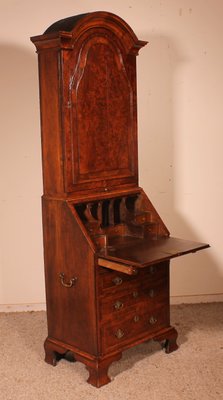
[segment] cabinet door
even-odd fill
[[[64,118],[65,140],[65,174],[67,190],[70,191],[95,188],[105,188],[126,184],[137,184],[137,157],[135,87],[135,55],[127,55],[115,35],[102,30],[95,29],[84,37],[82,41],[70,52],[64,79]]]

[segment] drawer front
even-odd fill
[[[100,277],[99,312],[99,317],[102,348],[103,352],[111,351],[124,346],[135,342],[145,336],[148,337],[163,328],[169,326],[169,270],[168,263],[162,263],[140,270],[136,276],[130,276],[113,271],[101,269]]]
[[[168,281],[165,277],[161,280],[149,282],[142,280],[136,284],[133,281],[128,287],[121,291],[114,293],[107,293],[107,295],[101,297],[99,301],[100,307],[100,319],[102,323],[107,321],[120,320],[128,313],[134,314],[136,312],[142,314],[153,310],[169,304],[169,286]]]
[[[139,270],[137,275],[132,276],[103,268],[100,268],[99,281],[99,294],[102,295],[106,294],[108,292],[111,294],[115,292],[125,290],[129,285],[138,284],[142,282],[146,282],[150,284],[151,281],[156,281],[163,278],[163,277],[168,275],[168,263],[161,263],[156,265],[155,265]]]
[[[108,290],[111,293],[124,290],[129,284],[130,283],[137,283],[138,279],[138,275],[134,276],[129,275],[107,269],[100,268],[101,272],[99,276],[100,281],[99,284],[99,290],[101,295],[105,294]]]
[[[145,336],[151,335],[162,328],[169,326],[169,306],[163,306],[165,307],[158,308],[141,313],[137,311],[128,315],[117,323],[109,323],[103,326],[101,330],[102,336],[102,350],[105,352],[114,348],[115,349],[121,347],[137,340]]]

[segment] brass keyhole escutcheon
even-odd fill
[[[149,292],[149,297],[152,298],[154,297],[155,293],[154,289],[150,289]]]
[[[139,321],[139,316],[137,315],[135,315],[133,319],[135,323]]]
[[[139,295],[138,291],[133,291],[132,295],[133,295],[134,298],[137,298]]]
[[[153,266],[150,266],[150,270],[149,268],[150,274],[154,274],[155,272],[155,266],[151,265]]]

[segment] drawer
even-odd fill
[[[111,294],[109,291],[106,296],[102,296],[99,301],[100,317],[102,322],[106,321],[119,320],[123,318],[126,313],[132,313],[136,312],[141,314],[143,312],[147,312],[165,305],[169,304],[169,285],[167,279],[155,281],[145,285],[145,282],[142,280],[136,284],[129,284],[127,288],[121,291]]]
[[[165,273],[161,275],[163,276],[156,276],[158,277],[151,280],[144,279],[142,280],[142,284],[140,288],[140,293],[142,298],[147,299],[152,299],[154,305],[162,306],[163,305],[169,303],[169,275]]]
[[[145,283],[148,282],[150,282],[154,280],[157,281],[164,279],[169,279],[169,264],[165,262],[157,264],[155,264],[150,266],[146,268],[141,269],[140,272],[141,277]]]
[[[139,284],[150,285],[154,281],[163,280],[164,278],[168,279],[169,275],[169,269],[167,263],[161,263],[156,265],[153,265],[149,267],[138,270],[138,274],[133,276],[121,273],[104,268],[100,268],[99,279],[99,293],[102,295],[107,292],[113,293],[115,292],[124,290],[135,283],[136,287]]]
[[[109,289],[110,293],[112,293],[117,291],[121,291],[127,288],[129,284],[129,283],[133,283],[137,284],[137,283],[139,279],[139,275],[138,274],[133,276],[114,271],[107,269],[106,269],[101,268],[99,269],[104,271],[100,271],[99,278],[99,288],[100,294],[106,293]]]
[[[142,314],[136,312],[128,315],[121,320],[115,323],[109,323],[105,325],[101,328],[102,340],[102,347],[103,351],[111,350],[111,348],[117,348],[138,340],[144,336],[149,336],[163,328],[169,326],[169,307],[167,306],[151,310]]]

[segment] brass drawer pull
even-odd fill
[[[118,277],[115,277],[112,281],[116,286],[121,285],[123,281],[122,280],[121,278],[117,276]]]
[[[123,308],[124,304],[120,301],[116,301],[114,305],[112,306],[116,309],[114,310],[119,310]]]
[[[77,277],[71,278],[69,282],[67,284],[64,279],[65,278],[65,274],[61,272],[59,275],[60,279],[62,285],[67,288],[72,288],[70,287],[74,286],[75,282],[77,281]]]
[[[119,339],[121,339],[124,335],[124,331],[120,329],[118,329],[115,334],[115,336]]]
[[[152,326],[153,325],[157,323],[157,319],[153,316],[151,316],[149,322]]]
[[[155,293],[154,289],[150,289],[149,292],[149,297],[152,298],[154,297]]]

